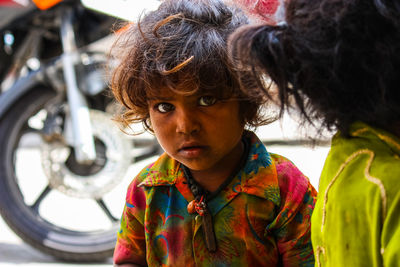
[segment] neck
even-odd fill
[[[198,171],[194,170],[190,170],[194,180],[204,189],[210,192],[216,191],[225,180],[229,178],[232,173],[237,167],[240,162],[242,156],[244,152],[244,147],[243,142],[239,142],[237,146],[233,149],[231,153],[230,153],[217,164],[215,164],[212,168],[205,170]]]

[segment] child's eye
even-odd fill
[[[198,103],[201,106],[210,106],[216,103],[217,101],[217,99],[213,96],[203,96],[199,98]]]
[[[159,103],[157,104],[156,104],[154,108],[159,112],[162,113],[166,113],[171,111],[174,110],[174,106],[172,104],[168,103]]]

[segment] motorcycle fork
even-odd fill
[[[69,108],[66,118],[72,126],[73,144],[75,156],[78,163],[85,164],[90,164],[96,159],[96,154],[92,129],[90,118],[89,109],[84,95],[80,89],[79,91],[74,65],[75,60],[80,60],[77,48],[73,26],[73,16],[72,9],[66,9],[61,17],[61,25],[60,32],[63,51],[62,60],[64,78],[66,84],[67,100]]]
[[[41,38],[42,34],[40,29],[32,29],[24,39],[21,45],[17,49],[13,58],[14,58],[10,67],[1,83],[0,88],[0,92],[3,92],[7,90],[12,87],[12,86],[21,75],[22,73],[22,69],[26,66],[29,59],[37,59],[38,51],[40,50],[41,42]],[[39,67],[38,65],[36,69]]]

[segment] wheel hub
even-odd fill
[[[99,139],[95,137],[95,142],[96,158],[93,163],[89,165],[85,164],[81,164],[77,162],[73,148],[71,148],[71,153],[70,153],[68,158],[65,163],[71,172],[77,175],[82,176],[86,176],[93,175],[101,171],[104,166],[106,165],[107,161],[106,149],[107,149],[104,143]]]
[[[90,114],[93,134],[95,139],[96,157],[95,161],[89,165],[83,165],[78,163],[75,158],[73,148],[66,145],[59,140],[47,143],[46,142],[41,151],[42,166],[52,188],[71,196],[75,197],[100,199],[103,195],[112,190],[115,186],[119,184],[124,177],[131,163],[129,155],[132,145],[132,141],[127,138],[112,121],[110,115],[104,112],[91,109]]]

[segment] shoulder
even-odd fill
[[[294,201],[298,202],[302,201],[305,195],[309,195],[311,197],[315,197],[317,193],[311,184],[309,180],[290,160],[283,156],[276,154],[270,153],[271,157],[275,165],[281,197],[283,199],[291,198]]]
[[[323,173],[324,176],[331,177],[338,173],[342,175],[364,178],[366,176],[372,176],[382,181],[385,186],[395,187],[398,183],[398,190],[400,186],[398,177],[400,177],[400,140],[395,136],[380,129],[374,128],[363,123],[359,122],[352,125],[352,129],[351,136],[346,138],[338,134],[333,138],[331,150],[327,158]]]
[[[154,162],[149,164],[145,167],[137,174],[128,187],[127,196],[127,202],[129,198],[130,199],[138,198],[145,199],[145,189],[153,186],[166,185],[170,185],[174,183],[177,176],[177,172],[179,172],[179,164],[165,153],[164,153]]]
[[[400,185],[399,181],[400,173],[400,142],[398,138],[382,130],[371,127],[363,123],[355,123],[350,137],[344,137],[338,134],[332,139],[332,147],[324,166],[319,185],[319,192],[323,195],[324,203],[326,203],[328,194],[330,199],[337,204],[342,203],[343,209],[349,209],[349,202],[343,202],[343,199],[355,198],[364,200],[368,207],[374,206],[374,203],[380,203],[380,207],[388,211],[400,196]],[[352,205],[359,205],[356,203],[350,203]],[[364,206],[358,208],[364,208]]]
[[[260,196],[269,199],[278,205],[287,200],[300,201],[301,198],[315,197],[316,192],[305,175],[288,159],[278,154],[269,153],[263,143],[253,133],[249,132],[247,133],[251,138],[251,145],[248,160],[243,170],[245,174],[243,181],[245,192]]]
[[[398,157],[400,154],[400,139],[390,133],[378,128],[373,127],[361,122],[356,122],[351,125],[350,132],[350,136],[346,137],[341,134],[340,132],[335,135],[332,140],[331,150],[330,154],[334,154],[339,160],[348,159],[348,156],[360,151],[370,151],[374,153],[375,157],[384,158]]]
[[[287,158],[278,154],[270,153],[272,159],[275,165],[275,167],[277,172],[278,178],[286,180],[297,180],[302,183],[307,183],[308,179],[297,167],[294,163]]]
[[[311,184],[306,176],[288,159],[280,155],[270,153],[273,165],[276,171],[277,182],[279,186],[280,203],[276,210],[277,213],[274,222],[269,227],[276,229],[285,229],[278,231],[278,238],[287,239],[293,237],[297,240],[304,240],[296,236],[309,231],[309,222],[316,202],[317,192]],[[304,237],[309,235],[306,234]]]
[[[170,185],[174,184],[178,176],[182,171],[180,167],[180,163],[175,160],[169,156],[165,152],[154,162],[148,165],[139,172],[135,178],[133,182],[140,186],[147,186],[152,187],[150,186]]]

